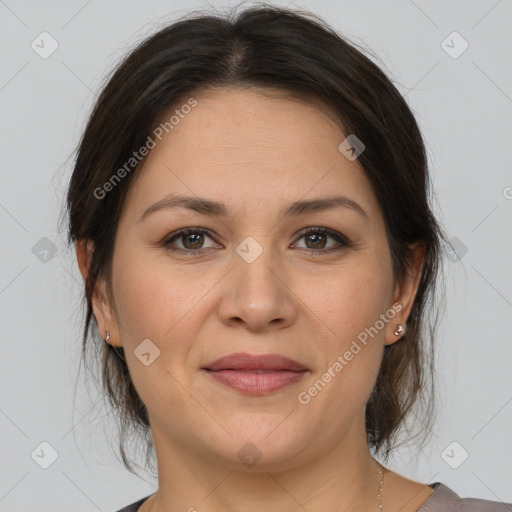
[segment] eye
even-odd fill
[[[345,247],[351,247],[352,243],[342,234],[327,228],[317,227],[311,227],[301,234],[299,240],[304,239],[306,247],[300,247],[310,251],[324,253],[339,250]],[[328,247],[328,238],[335,240],[336,243]]]
[[[212,236],[203,228],[188,227],[180,230],[169,236],[164,242],[165,247],[177,253],[189,255],[196,255],[201,254],[216,246],[216,243]],[[298,247],[314,253],[325,253],[340,250],[346,247],[353,246],[349,239],[340,233],[327,228],[317,227],[310,227],[300,235],[299,240],[305,239],[305,247]],[[205,237],[210,239],[213,243],[205,247]],[[334,240],[335,243],[328,244],[329,239]]]
[[[196,228],[190,227],[188,228],[184,228],[173,234],[164,241],[165,246],[176,252],[188,254],[199,254],[214,246],[214,244],[204,248],[205,238],[206,236],[212,240],[214,239],[209,235],[207,231],[201,228]],[[176,241],[182,245],[175,248],[174,244]]]

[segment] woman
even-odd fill
[[[103,337],[103,381],[108,398],[119,412],[123,432],[130,426],[141,427],[154,444],[158,466],[159,491],[122,509],[126,512],[305,510],[399,511],[508,510],[506,504],[461,498],[439,481],[429,486],[403,477],[378,463],[371,451],[387,457],[396,444],[396,435],[416,401],[425,400],[428,423],[432,418],[425,372],[429,362],[427,313],[432,305],[444,236],[429,206],[429,184],[424,144],[413,114],[388,78],[369,59],[312,15],[265,6],[246,10],[233,17],[195,16],[172,24],[143,42],[115,71],[100,96],[81,141],[68,194],[69,240],[76,244],[78,263],[86,284],[87,311],[83,343],[84,355],[90,327],[94,338]],[[131,468],[121,439],[121,452],[127,468]]]

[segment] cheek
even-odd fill
[[[175,276],[179,272],[169,270],[169,266],[154,263],[148,264],[133,254],[131,255],[116,258],[113,281],[122,339],[131,378],[139,395],[148,408],[156,414],[178,408],[185,412],[187,397],[180,382],[186,384],[186,377],[183,373],[188,352],[193,345],[195,324],[192,306],[197,302],[201,291],[187,292],[188,288]],[[158,356],[147,367],[137,356],[137,347],[146,339],[151,340],[159,350]],[[154,350],[153,346],[149,344],[149,351]]]
[[[119,256],[115,259],[113,281],[120,324],[131,342],[141,341],[146,338],[154,339],[158,346],[166,339],[183,330],[193,315],[194,306],[203,293],[204,284],[195,282],[178,269],[159,259],[150,260],[144,257],[143,253],[123,253],[120,246]]]
[[[325,283],[323,295],[318,294],[317,305],[321,303],[323,307],[317,307],[315,313],[329,329],[324,331],[327,335],[318,340],[323,356],[323,367],[319,373],[319,377],[330,369],[334,376],[327,385],[329,389],[318,403],[335,396],[332,402],[334,415],[346,414],[346,407],[357,409],[365,404],[373,388],[381,360],[383,347],[382,342],[386,327],[391,320],[383,322],[380,315],[385,314],[392,296],[393,280],[391,272],[391,264],[387,262],[382,263],[368,254],[368,259],[361,258],[355,263],[332,275],[336,277]]]
[[[381,265],[371,264],[359,264],[348,267],[336,274],[323,286],[323,293],[318,295],[316,300],[318,314],[334,332],[336,337],[340,337],[346,341],[348,337],[353,337],[363,330],[373,325],[378,319],[380,314],[384,313],[389,306],[389,301],[392,295],[392,286],[393,282],[390,271]]]

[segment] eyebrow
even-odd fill
[[[204,198],[179,195],[170,195],[152,205],[145,210],[138,221],[141,222],[155,212],[166,209],[171,209],[179,207],[190,209],[204,215],[223,217],[227,216],[228,210],[224,203],[210,200]],[[336,208],[340,208],[349,209],[356,212],[362,216],[365,220],[369,220],[369,215],[356,201],[344,196],[330,196],[332,197],[319,198],[308,200],[294,202],[280,212],[282,217],[290,217],[297,216],[302,214],[329,210]]]

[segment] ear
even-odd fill
[[[117,319],[108,297],[106,283],[104,278],[99,277],[96,282],[92,297],[92,303],[93,311],[98,327],[101,336],[105,339],[107,330],[110,332],[109,344],[121,347],[122,345]],[[89,239],[83,239],[76,242],[76,248],[78,265],[84,281],[86,281],[92,259],[94,248],[94,242]]]
[[[425,243],[421,241],[409,246],[413,252],[412,260],[403,279],[402,283],[397,283],[393,300],[390,309],[397,311],[397,315],[387,325],[385,337],[385,345],[390,345],[401,339],[406,331],[406,323],[415,300],[420,280],[424,262],[426,249]],[[396,335],[395,332],[400,324],[403,326],[402,334]]]

